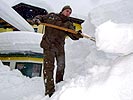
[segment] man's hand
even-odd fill
[[[39,25],[41,22],[39,19],[33,19],[34,24]]]
[[[28,22],[33,25],[35,24],[38,25],[41,23],[39,19],[32,19],[34,20],[27,19],[27,23]]]
[[[81,36],[82,31],[80,29],[78,32],[77,30],[77,35],[79,38],[83,38],[82,34]]]

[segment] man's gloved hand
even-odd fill
[[[35,24],[38,25],[41,23],[39,19],[32,19],[34,20],[27,19],[27,23],[28,22],[33,25]]]
[[[77,35],[79,38],[83,38],[82,34],[81,36],[82,31],[80,29],[78,32],[77,30]]]
[[[41,22],[39,19],[33,19],[34,24],[39,25]]]

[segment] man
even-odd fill
[[[43,48],[44,54],[44,67],[43,71],[44,77],[45,91],[45,95],[49,95],[50,98],[55,91],[55,89],[53,74],[55,66],[54,67],[55,58],[57,62],[56,78],[56,80],[55,82],[58,83],[62,81],[63,81],[63,77],[65,68],[65,53],[64,48],[65,40],[66,36],[70,36],[69,37],[74,40],[79,40],[79,38],[83,38],[81,34],[80,33],[76,34],[69,33],[61,30],[49,27],[45,27],[45,33],[42,38],[42,40],[40,44],[41,48]],[[33,20],[34,22],[38,24],[38,23],[43,22],[47,23],[52,24],[74,30],[74,28],[73,24],[69,18],[69,17],[72,12],[72,8],[71,10],[70,6],[65,6],[61,11],[59,14],[51,13],[47,15],[43,16],[44,15],[38,16],[36,16]]]

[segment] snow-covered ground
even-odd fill
[[[117,12],[117,6],[115,7],[110,6],[110,9],[106,9],[105,5],[98,7],[92,10],[90,14],[88,10],[88,18],[83,27],[85,33],[89,33],[89,28],[92,35],[96,36],[96,43],[87,39],[81,39],[78,41],[73,41],[70,39],[66,39],[66,68],[65,72],[64,81],[56,85],[56,91],[51,98],[44,96],[44,88],[43,79],[39,77],[29,78],[24,76],[17,70],[10,70],[9,67],[5,66],[0,62],[0,99],[3,100],[133,100],[133,86],[132,88],[133,81],[133,77],[132,79],[133,73],[133,42],[132,44],[133,39],[132,22],[131,18],[132,14],[132,9],[129,9],[129,14],[126,15],[126,23],[124,23],[125,17],[121,15],[121,14],[125,13],[125,10],[122,10],[120,15],[116,16]],[[124,8],[128,8],[127,4],[128,5],[132,5],[132,0],[126,0],[126,4],[124,0],[120,0],[119,7]],[[106,0],[93,0],[94,4],[96,3],[100,5],[101,1],[108,1]],[[113,0],[114,1],[112,5],[114,5],[116,1],[116,6],[119,0]],[[103,10],[102,14],[103,18],[99,17]],[[93,24],[93,31],[88,26],[92,27]],[[119,18],[119,23],[116,23]],[[101,8],[102,10],[95,10]],[[90,3],[87,0],[86,3]],[[104,12],[103,7],[104,9],[107,12]],[[109,18],[110,21],[106,20]],[[104,15],[109,15],[105,17]],[[113,13],[115,15],[112,17]]]

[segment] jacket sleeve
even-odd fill
[[[77,34],[75,34],[67,32],[67,35],[73,40],[79,40],[79,38],[83,38],[83,36],[79,33],[77,31]],[[69,26],[68,28],[74,30],[75,30],[73,25],[70,21]]]
[[[55,13],[50,13],[46,15],[38,15],[33,18],[32,21],[34,24],[38,24],[47,22],[48,19],[52,17]]]

